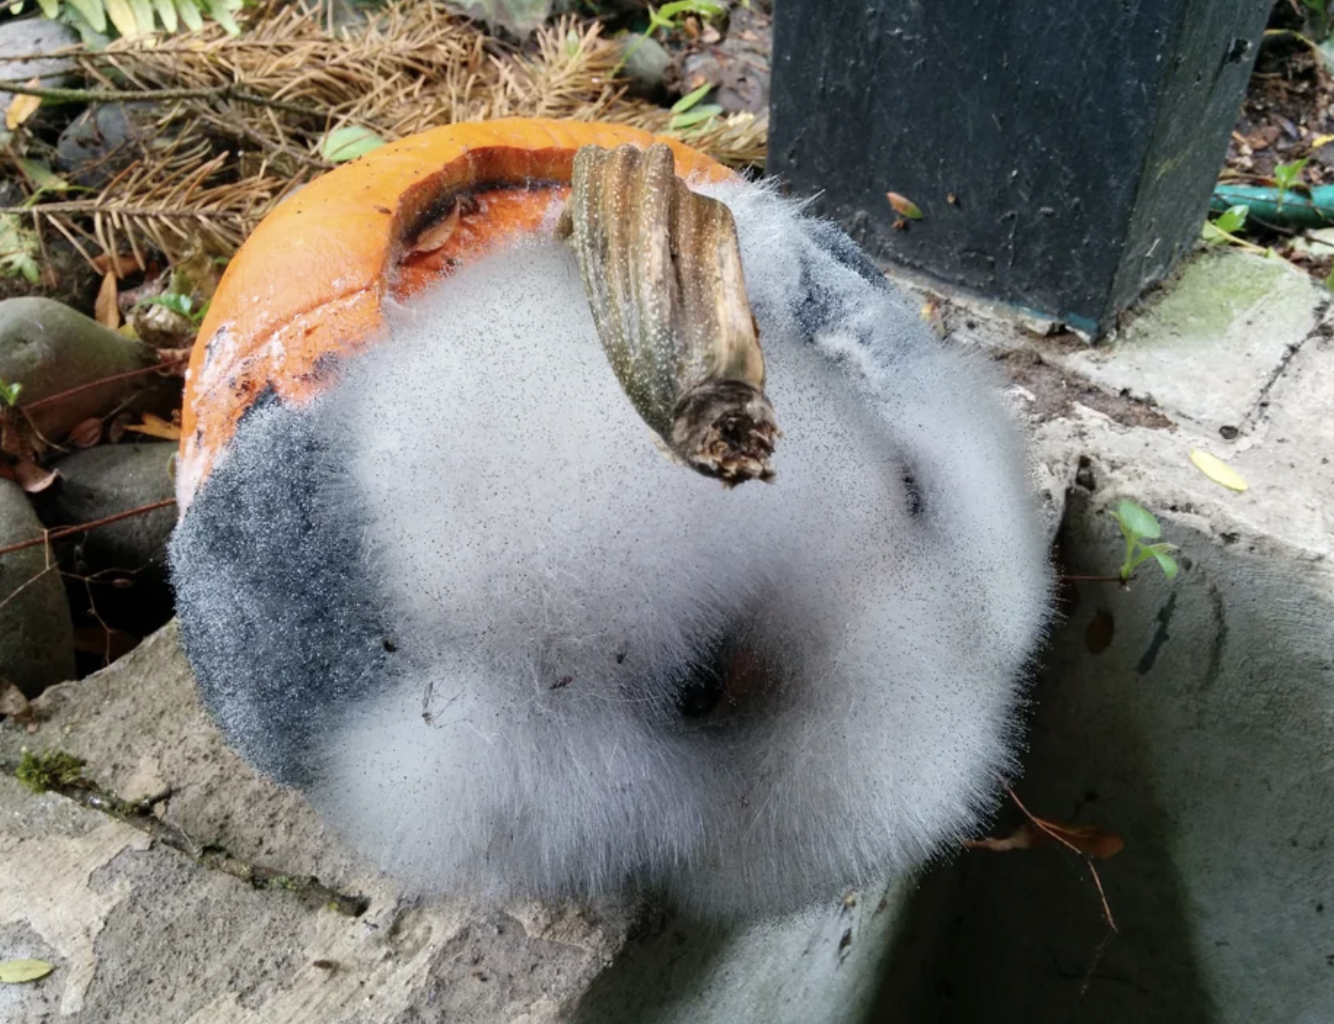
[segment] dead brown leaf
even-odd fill
[[[18,458],[13,467],[16,480],[24,491],[31,494],[41,493],[51,486],[60,476],[59,471],[42,468],[27,455]]]
[[[886,193],[886,197],[894,211],[909,220],[921,220],[924,216],[923,212],[914,202],[902,195],[892,191]]]
[[[1060,842],[1085,856],[1105,859],[1113,856],[1124,847],[1123,839],[1094,825],[1064,825],[1034,817],[1021,823],[1009,836],[965,841],[965,848],[983,849],[995,852],[1042,848],[1053,842]]]
[[[101,439],[103,425],[101,419],[95,417],[91,417],[82,421],[72,429],[66,439],[68,443],[78,448],[90,448],[97,445]]]
[[[121,321],[118,305],[118,291],[116,274],[108,270],[104,276],[95,301],[95,318],[97,322],[114,331],[119,328]]]
[[[113,256],[105,253],[92,257],[91,262],[95,270],[100,274],[113,273],[118,280],[139,271],[145,270],[138,258],[131,254],[120,253]]]

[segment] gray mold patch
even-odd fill
[[[169,551],[183,640],[206,704],[233,745],[255,766],[285,783],[300,784],[311,777],[314,739],[324,723],[392,673],[395,645],[384,627],[365,579],[348,572],[361,561],[360,539],[346,503],[335,510],[322,497],[317,481],[329,475],[328,461],[338,456],[328,449],[318,406],[297,411],[269,397],[256,403],[244,418],[229,449],[177,526]]]

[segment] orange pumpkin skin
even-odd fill
[[[301,404],[327,386],[326,364],[366,344],[382,325],[381,308],[386,297],[404,298],[515,234],[538,231],[554,197],[567,192],[574,154],[581,146],[666,143],[675,151],[678,174],[694,180],[719,181],[733,176],[730,170],[678,141],[624,126],[537,119],[507,119],[446,126],[393,142],[306,185],[264,219],[226,269],[192,353],[184,398],[177,492],[182,513],[231,439],[240,417],[262,392]],[[416,241],[461,199],[467,204],[448,239],[424,252],[413,248]]]

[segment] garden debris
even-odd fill
[[[625,95],[625,84],[613,77],[621,47],[601,37],[600,24],[567,18],[543,26],[522,50],[487,35],[475,24],[431,4],[399,0],[371,17],[362,30],[334,35],[305,5],[264,8],[238,37],[215,25],[164,40],[145,36],[115,40],[103,50],[73,49],[74,66],[93,88],[67,98],[151,104],[152,124],[128,145],[135,159],[94,194],[71,197],[41,195],[33,205],[0,208],[0,213],[20,214],[67,237],[89,261],[130,255],[141,268],[151,247],[176,260],[195,247],[213,256],[229,256],[274,204],[315,175],[334,165],[325,143],[344,127],[387,142],[440,124],[512,116],[603,120],[669,133],[670,112]],[[724,162],[740,166],[762,162],[767,125],[763,116],[737,114],[673,133]]]

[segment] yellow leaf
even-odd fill
[[[143,420],[140,424],[130,425],[124,429],[137,433],[169,440],[180,440],[180,427],[172,423],[150,413],[143,413]]]
[[[133,8],[127,0],[103,0],[107,14],[121,36],[125,38],[132,38],[139,34],[139,28]]]
[[[1310,148],[1313,150],[1318,149],[1331,142],[1334,142],[1334,134],[1322,134],[1317,136],[1311,141]]]
[[[41,105],[42,99],[37,96],[22,94],[15,94],[11,100],[6,110],[5,118],[6,130],[13,131],[30,119]],[[34,87],[38,87],[41,79],[34,77],[25,84]]]
[[[0,962],[0,983],[10,984],[34,981],[42,978],[54,971],[54,965],[46,961],[31,959],[19,959]]]
[[[1221,485],[1238,492],[1245,492],[1249,486],[1245,480],[1233,469],[1220,459],[1206,452],[1194,448],[1189,456],[1193,464],[1212,480]]]

